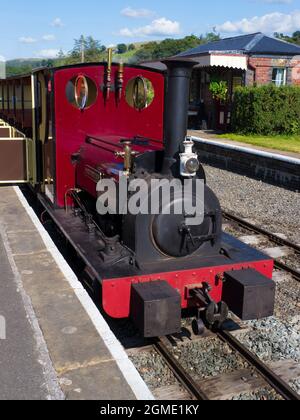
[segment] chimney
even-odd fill
[[[163,61],[168,70],[167,79],[167,85],[165,105],[165,152],[163,168],[163,175],[172,174],[178,178],[180,170],[178,156],[180,152],[181,146],[187,134],[190,85],[191,76],[193,67],[196,65],[196,62],[189,59],[178,59],[174,58]]]

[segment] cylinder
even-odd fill
[[[178,175],[179,168],[175,169],[175,164],[178,160],[178,156],[182,144],[187,134],[190,86],[192,70],[196,63],[190,60],[182,60],[170,59],[163,62],[168,68],[166,97],[165,108],[165,154],[163,168],[163,174],[169,174]]]

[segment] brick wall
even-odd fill
[[[297,85],[300,86],[300,57],[298,56],[291,60],[291,66],[290,70],[291,74],[292,83]]]
[[[283,67],[287,69],[287,84],[296,84],[300,86],[300,57],[290,58],[286,59],[284,58],[258,57],[249,57],[249,68],[246,79],[247,85],[251,85],[255,82],[259,85],[269,84],[272,80],[272,72],[273,68],[279,68]]]

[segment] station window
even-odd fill
[[[282,86],[286,85],[287,81],[287,73],[286,68],[274,68],[272,72],[272,83],[279,87]]]
[[[96,101],[98,93],[97,87],[94,81],[88,77],[82,75],[78,75],[69,81],[66,87],[66,95],[67,99],[71,105],[78,109],[83,110],[88,108],[92,106]]]

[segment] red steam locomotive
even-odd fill
[[[0,182],[24,182],[30,184],[48,213],[84,262],[91,284],[96,291],[101,284],[100,298],[106,313],[113,318],[132,318],[146,338],[177,333],[181,328],[182,309],[195,309],[197,313],[197,327],[201,329],[203,321],[210,326],[223,324],[230,310],[243,320],[272,316],[274,309],[275,285],[272,280],[273,260],[222,232],[222,213],[218,199],[205,183],[205,174],[193,145],[186,137],[190,79],[194,61],[182,59],[164,61],[165,71],[160,71],[145,67],[113,64],[109,58],[108,63],[79,65],[61,68],[38,70],[27,76],[0,80],[0,149]],[[159,213],[131,214],[116,211],[102,216],[96,210],[100,195],[97,185],[104,180],[112,180],[118,192],[120,185],[120,173],[127,181],[142,180],[149,186],[153,180],[175,180],[182,184],[186,180],[203,180],[204,196],[203,219],[198,223],[189,225],[186,220],[195,214],[164,212],[161,204]],[[195,192],[178,196],[171,193],[169,206],[195,202]]]

